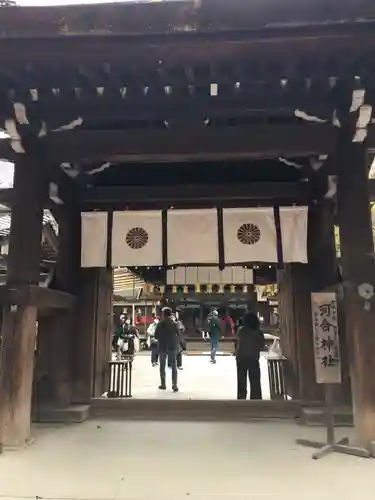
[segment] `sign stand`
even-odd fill
[[[365,458],[371,458],[371,454],[369,450],[359,447],[349,445],[349,439],[346,437],[338,441],[335,440],[335,430],[333,406],[333,384],[325,384],[325,402],[324,411],[326,431],[326,443],[319,442],[302,439],[297,439],[296,443],[302,446],[314,448],[319,450],[312,455],[313,460],[317,460],[331,453],[340,453]]]
[[[326,432],[326,443],[317,442],[301,439],[296,440],[297,444],[317,449],[319,450],[311,456],[316,460],[325,456],[331,453],[338,453],[367,458],[371,458],[372,454],[371,450],[366,448],[351,446],[348,438],[344,438],[336,442],[335,437],[334,406],[333,389],[335,384],[341,384],[341,362],[339,348],[338,323],[336,294],[331,292],[311,293],[312,316],[314,340],[315,366],[316,383],[324,385],[325,404],[324,409]]]

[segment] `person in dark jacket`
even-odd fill
[[[218,310],[213,310],[208,316],[206,321],[206,325],[205,329],[208,334],[210,338],[211,344],[211,354],[210,359],[211,363],[216,364],[216,355],[219,344],[220,339],[223,333],[222,328],[222,324],[218,314]]]
[[[162,309],[162,318],[155,330],[155,338],[158,342],[159,349],[160,369],[160,375],[161,383],[158,389],[165,390],[166,388],[166,370],[167,358],[170,364],[172,372],[172,388],[174,392],[178,392],[177,379],[177,357],[180,347],[179,331],[178,326],[172,318],[172,310],[167,307]]]
[[[244,315],[242,324],[237,331],[236,351],[235,351],[237,367],[237,399],[246,399],[247,395],[247,377],[249,378],[250,386],[250,399],[262,399],[260,365],[259,361],[260,353],[264,348],[265,342],[264,336],[260,329],[260,324],[258,318],[254,313],[249,312]]]
[[[133,355],[135,354],[136,350],[136,342],[139,343],[139,334],[137,330],[131,323],[131,319],[126,317],[125,315],[120,315],[120,325],[116,327],[113,341],[113,345],[115,345],[117,355],[117,359],[120,360],[125,351],[127,345],[127,353]]]

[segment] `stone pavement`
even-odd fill
[[[191,355],[183,356],[183,371],[178,371],[179,383],[179,393],[172,395],[170,370],[167,374],[167,382],[169,390],[165,392],[157,389],[160,382],[159,375],[159,368],[151,366],[149,353],[145,352],[137,355],[133,365],[133,397],[150,398],[208,399],[236,399],[237,383],[235,358],[231,356],[217,356],[217,365],[212,365],[209,361],[209,356],[203,355]],[[261,359],[262,383],[263,399],[270,399],[267,361],[263,355]]]
[[[181,422],[117,422],[94,420],[70,426],[40,426],[34,429],[36,441],[27,448],[16,452],[6,452],[0,456],[0,499],[19,500],[40,498],[58,500],[246,500],[371,500],[375,498],[374,461],[339,455],[331,455],[319,461],[311,460],[311,450],[297,446],[293,441],[297,437],[317,439],[323,436],[323,429],[298,427],[292,422],[219,423]]]

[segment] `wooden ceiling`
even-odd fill
[[[308,161],[320,157],[329,158],[321,172],[326,184],[327,175],[334,173],[329,160],[337,145],[339,129],[333,124],[348,112],[354,89],[366,88],[366,103],[375,105],[375,23],[375,3],[371,0],[283,0],[226,1],[225,0],[186,1],[54,8],[2,8],[0,24],[0,121],[13,120],[17,135],[11,140],[0,141],[0,158],[16,161],[20,149],[41,155],[55,176],[58,165],[69,164],[81,197],[89,204],[106,203],[113,196],[113,203],[135,203],[138,195],[144,202],[153,198],[152,188],[158,180],[164,191],[159,190],[159,203],[174,201],[169,185],[180,186],[175,191],[186,203],[199,192],[202,202],[209,198],[208,184],[215,185],[211,195],[217,200],[226,190],[227,200],[264,200],[271,197],[297,201],[324,191]],[[219,163],[227,165],[206,181],[204,169]],[[375,133],[370,126],[367,141],[369,148],[375,148]],[[100,174],[102,165],[108,166],[112,185]],[[23,105],[25,114],[21,121],[15,105]],[[282,164],[280,157],[285,158],[297,168]],[[60,187],[68,183],[56,175]],[[242,183],[253,186],[246,190]]]

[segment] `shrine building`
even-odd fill
[[[179,290],[184,298],[206,291],[224,299],[226,308],[236,296],[251,308],[258,276],[271,270],[277,280],[281,344],[285,361],[285,384],[294,405],[316,404],[322,400],[322,388],[316,377],[311,304],[311,292],[334,292],[337,297],[342,378],[335,391],[336,405],[352,405],[358,440],[365,444],[375,440],[375,262],[370,204],[375,192],[369,173],[375,155],[375,65],[374,0],[265,0],[258,2],[211,0],[186,0],[79,6],[0,8],[0,123],[5,135],[0,141],[0,159],[15,163],[14,186],[0,191],[0,202],[11,210],[10,232],[2,237],[7,248],[1,261],[6,277],[1,287],[0,444],[18,447],[29,440],[31,415],[41,407],[66,408],[76,405],[92,406],[107,389],[113,310],[113,272],[125,266],[154,286],[161,305]],[[339,254],[335,242],[335,227],[339,232]]]

